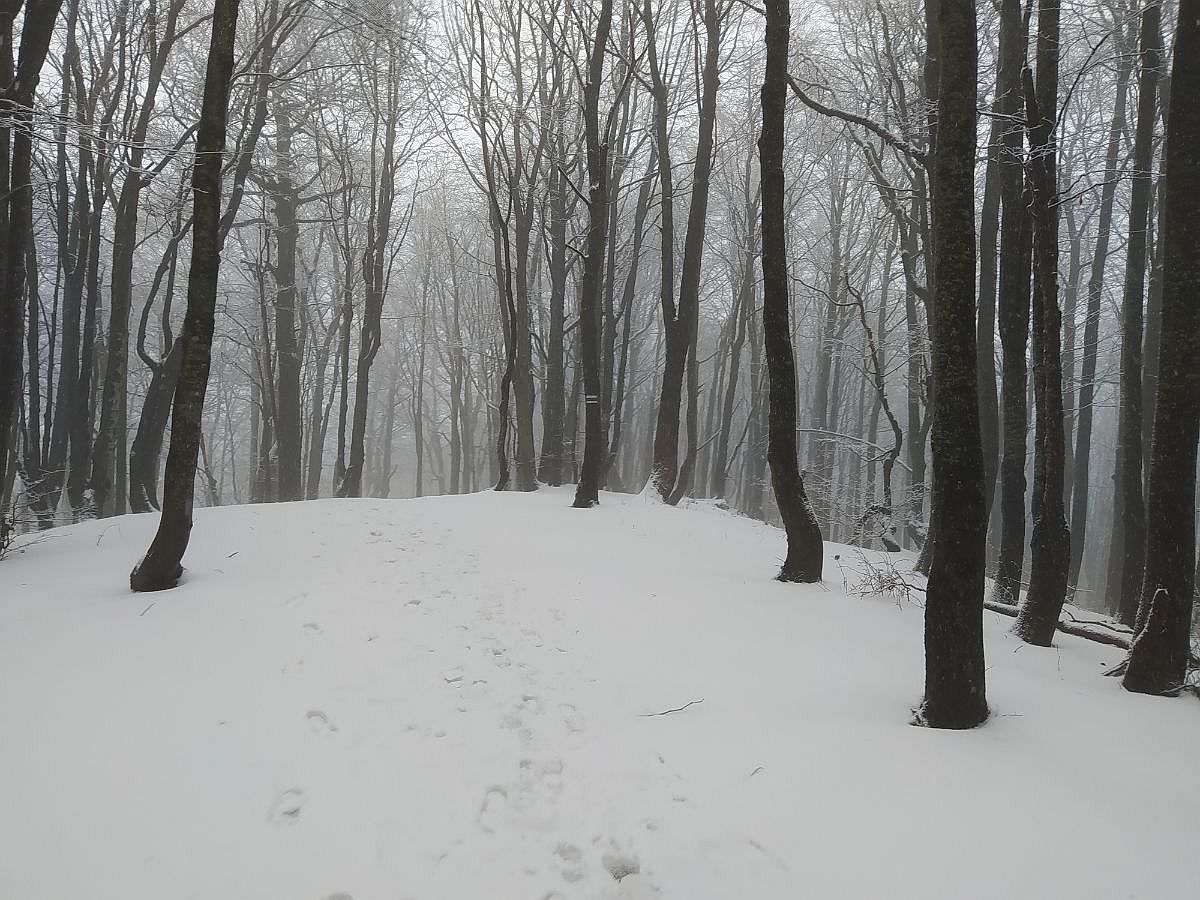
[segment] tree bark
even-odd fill
[[[0,8],[0,110],[8,120],[0,129],[0,249],[0,369],[0,485],[7,483],[13,452],[23,379],[25,301],[27,248],[33,232],[33,210],[31,114],[40,72],[45,60],[62,0],[28,0],[24,14],[19,52],[13,66],[13,23],[22,5],[20,0],[6,0]]]
[[[1138,94],[1122,314],[1121,364],[1116,465],[1114,477],[1115,490],[1121,494],[1120,519],[1115,518],[1109,559],[1117,562],[1117,579],[1107,585],[1108,608],[1117,610],[1122,623],[1132,626],[1137,616],[1144,565],[1145,512],[1142,488],[1143,409],[1142,378],[1145,286],[1152,187],[1153,136],[1156,113],[1159,54],[1158,38],[1161,6],[1151,1],[1141,15]]]
[[[764,300],[763,323],[769,386],[768,460],[776,499],[787,535],[787,555],[777,577],[780,581],[815,582],[821,579],[823,563],[822,537],[799,470],[796,439],[797,409],[795,366],[789,321],[789,295],[784,172],[784,150],[788,60],[790,36],[790,12],[788,0],[766,0],[765,75],[761,92],[762,126],[758,143],[762,202],[762,264]]]
[[[547,360],[547,373],[543,404],[543,434],[539,478],[548,485],[557,486],[563,483],[563,466],[565,403],[565,314],[567,271],[567,179],[561,168],[562,160],[553,163],[549,176],[549,223],[548,232],[550,247],[549,273],[550,287],[549,331],[546,350]]]
[[[930,185],[935,294],[931,327],[933,398],[931,533],[937,533],[931,555],[925,610],[925,694],[917,716],[918,723],[939,728],[971,728],[987,719],[982,617],[987,516],[977,386],[974,180],[977,65],[975,5],[971,0],[932,0],[926,8],[937,20],[937,101]]]
[[[1024,182],[1023,135],[1021,127],[1010,120],[1004,132],[1001,178],[1002,210],[998,313],[1002,353],[1003,452],[1001,467],[1001,500],[1000,551],[994,583],[994,600],[1005,603],[1018,604],[1025,553],[1027,429],[1027,351],[1030,321],[1031,233]],[[1003,0],[1001,8],[999,98],[998,113],[1009,117],[1018,116],[1021,108],[1021,71],[1025,63],[1027,42],[1020,0]]]
[[[301,500],[304,494],[301,472],[302,444],[300,378],[301,361],[296,329],[297,267],[296,263],[299,228],[297,222],[298,193],[293,174],[295,167],[292,142],[294,128],[286,100],[277,98],[275,107],[276,145],[276,166],[272,187],[276,223],[275,236],[277,250],[274,271],[276,285],[275,306],[276,377],[275,398],[276,417],[275,426],[278,455],[278,499],[282,501]]]
[[[1058,92],[1060,0],[1038,0],[1037,85],[1027,67],[1024,73],[1026,109],[1031,150],[1031,182],[1034,237],[1034,287],[1032,329],[1032,343],[1034,362],[1035,430],[1034,482],[1031,502],[1033,525],[1030,547],[1030,586],[1013,631],[1028,643],[1049,647],[1066,597],[1070,551],[1070,536],[1064,508],[1065,443],[1062,395],[1061,318],[1058,286],[1059,228],[1056,126]]]
[[[163,508],[159,528],[147,554],[131,573],[130,584],[134,591],[162,590],[175,586],[182,573],[181,563],[190,537],[195,482],[202,431],[202,415],[210,367],[220,255],[221,174],[239,0],[216,0],[193,170],[193,235],[187,306],[181,338],[183,344],[180,377],[174,400],[170,447],[167,460]]]
[[[1186,677],[1194,588],[1196,545],[1195,503],[1197,444],[1200,421],[1200,206],[1195,202],[1200,193],[1200,65],[1200,0],[1180,0],[1175,42],[1168,130],[1165,149],[1166,184],[1165,188],[1162,338],[1148,480],[1146,562],[1142,593],[1144,627],[1134,641],[1123,683],[1126,690],[1160,695],[1178,690]]]
[[[597,504],[603,464],[606,454],[601,405],[600,314],[602,284],[601,279],[604,258],[608,212],[608,147],[600,125],[599,100],[604,77],[604,63],[612,20],[612,0],[601,0],[588,60],[587,80],[584,86],[583,111],[589,191],[588,196],[588,227],[584,268],[580,289],[580,327],[581,359],[585,406],[585,435],[583,461],[573,504],[577,508],[587,508]]]

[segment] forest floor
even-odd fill
[[[641,497],[604,495],[597,510],[572,510],[566,489],[404,501],[326,501],[199,510],[182,586],[161,595],[130,594],[126,577],[156,528],[156,516],[129,517],[53,530],[0,564],[0,897],[24,900],[619,900],[826,900],[830,898],[1195,899],[1200,878],[1200,702],[1129,695],[1101,673],[1122,651],[1061,634],[1054,649],[1027,648],[1007,633],[1013,620],[987,612],[989,723],[969,733],[936,732],[908,724],[924,680],[920,601],[848,593],[841,571],[855,551],[829,544],[824,585],[782,585],[771,580],[783,551],[782,532],[702,504],[671,510]]]

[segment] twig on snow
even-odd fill
[[[679,707],[668,709],[654,713],[640,714],[640,717],[653,717],[666,715],[672,713],[679,712],[686,709],[691,706],[704,702],[703,698],[692,700]]]

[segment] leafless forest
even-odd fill
[[[81,519],[153,511],[171,502],[173,453],[180,523],[198,506],[366,496],[394,498],[577,483],[576,506],[603,503],[602,490],[718,501],[745,515],[787,525],[791,547],[781,577],[813,581],[801,547],[805,537],[920,554],[933,618],[994,578],[987,602],[1020,610],[1015,627],[1031,643],[1048,644],[1065,601],[1106,613],[1163,641],[1148,658],[1150,689],[1176,686],[1185,667],[1193,585],[1200,317],[1200,4],[1195,0],[814,0],[752,0],[221,0],[50,0],[5,0],[0,11],[4,258],[0,270],[0,499],[4,538]],[[211,364],[196,355],[205,338],[198,302],[206,276],[215,279]],[[929,679],[983,678],[979,658]],[[960,703],[946,718],[981,718]]]

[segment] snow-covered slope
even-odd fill
[[[546,489],[535,495],[481,495],[413,501],[332,501],[200,511],[183,586],[162,595],[131,595],[126,575],[153,533],[155,516],[131,517],[58,530],[0,566],[0,897],[27,900],[402,900],[452,900],[950,898],[1197,898],[1200,894],[1200,703],[1130,696],[1099,672],[1121,652],[1067,636],[1051,651],[1025,647],[1005,633],[1012,620],[988,613],[989,692],[994,718],[972,733],[935,732],[907,724],[922,687],[921,609],[846,595],[831,557],[824,586],[781,585],[770,580],[783,548],[779,531],[709,508],[667,509],[641,498],[607,497],[595,511],[570,510],[568,493]]]

